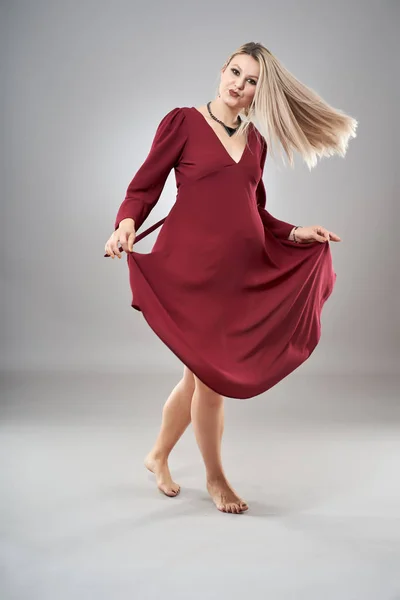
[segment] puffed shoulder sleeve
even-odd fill
[[[262,176],[261,177],[256,190],[257,205],[259,213],[265,227],[273,233],[277,238],[284,239],[288,239],[290,233],[295,226],[296,225],[291,224],[275,218],[265,209],[266,201],[266,191]],[[261,170],[263,174],[267,151],[267,144],[263,138],[263,146],[261,156]]]
[[[167,178],[172,168],[178,164],[187,139],[186,131],[185,114],[183,109],[178,107],[173,109],[163,117],[157,128],[149,153],[127,188],[126,195],[117,213],[114,226],[116,230],[121,220],[128,218],[134,219],[136,232],[141,226],[159,199]]]

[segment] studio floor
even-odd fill
[[[0,600],[151,600],[156,599],[215,600],[257,599],[284,600],[400,600],[400,379],[392,375],[315,375],[295,373],[261,396],[248,400],[225,399],[224,468],[233,487],[249,503],[249,510],[239,516],[218,512],[207,494],[203,462],[190,425],[170,456],[171,473],[182,489],[177,498],[168,498],[156,489],[154,476],[143,467],[143,458],[152,446],[159,429],[162,405],[181,374],[124,374],[90,373],[3,373],[1,377],[0,434],[0,530]]]

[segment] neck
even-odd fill
[[[221,100],[220,96],[211,101],[210,108],[212,113],[226,125],[229,127],[237,127],[237,121],[240,111],[231,108]]]

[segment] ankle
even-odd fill
[[[207,473],[206,479],[208,484],[217,484],[226,483],[227,479],[223,471],[218,471],[216,472],[211,472]]]
[[[152,459],[162,463],[166,463],[168,462],[169,452],[167,454],[165,451],[153,449],[149,454],[149,456]]]

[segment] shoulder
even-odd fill
[[[163,115],[157,127],[157,133],[162,134],[171,132],[180,133],[185,133],[186,129],[185,123],[186,117],[186,107],[175,107]]]
[[[189,107],[174,107],[174,108],[170,110],[162,117],[161,122],[170,123],[175,123],[177,124],[182,122],[186,119],[188,108]]]

